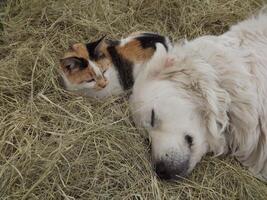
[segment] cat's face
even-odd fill
[[[107,86],[108,82],[104,75],[106,71],[111,65],[110,59],[104,54],[106,54],[105,50],[107,45],[102,37],[100,40],[87,44],[77,43],[71,46],[62,59],[60,59],[60,70],[64,81],[64,85],[66,89],[71,90],[78,90],[86,88],[91,89],[97,91],[102,89]]]
[[[162,43],[168,49],[170,46],[169,39],[157,34],[147,33],[135,33],[126,38],[119,41],[106,40],[102,38],[94,42],[86,44],[78,43],[71,46],[60,61],[61,65],[60,70],[64,83],[65,89],[76,92],[83,95],[93,97],[103,98],[108,96],[121,94],[124,91],[132,88],[136,76],[145,63],[147,61],[151,58],[155,50],[155,44],[158,42]]]

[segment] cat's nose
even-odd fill
[[[102,78],[97,81],[97,86],[100,88],[105,88],[107,86],[108,82],[106,78]]]

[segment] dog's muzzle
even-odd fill
[[[176,180],[180,178],[185,177],[189,168],[189,159],[185,159],[187,160],[176,162],[174,162],[170,160],[166,161],[162,160],[155,163],[155,171],[157,175],[160,179],[169,180]]]

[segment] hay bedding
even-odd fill
[[[149,149],[143,131],[135,129],[130,119],[126,97],[111,98],[101,102],[91,99],[74,96],[61,89],[57,80],[58,59],[70,43],[95,39],[104,34],[117,38],[137,30],[146,30],[158,32],[179,39],[185,36],[189,38],[204,34],[219,34],[226,30],[228,26],[246,17],[266,2],[266,0],[142,0],[131,1],[119,0],[114,1],[102,0],[98,1],[86,0],[73,1],[67,0],[12,0],[1,3],[0,14],[0,57],[1,61],[0,68],[0,199],[146,199],[267,199],[267,185],[254,178],[232,158],[205,158],[188,179],[177,183],[159,181],[153,175],[150,164]]]

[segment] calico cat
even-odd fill
[[[161,43],[167,51],[173,46],[168,38],[155,33],[143,32],[136,32],[121,40],[108,40],[103,37],[96,41],[87,44],[77,43],[71,46],[62,59],[60,59],[60,73],[63,80],[64,89],[86,96],[101,98],[107,97],[113,95],[118,95],[128,90],[132,89],[135,79],[145,66],[146,62],[151,58],[155,51],[156,47],[156,43]]]

